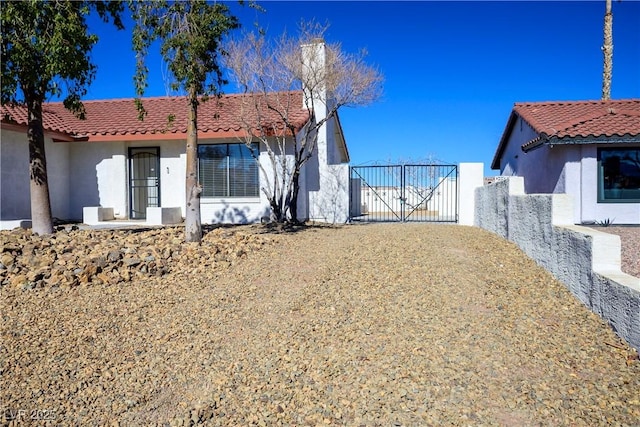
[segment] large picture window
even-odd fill
[[[198,145],[199,166],[198,173],[199,182],[202,186],[202,197],[213,197],[217,198],[226,197],[259,197],[259,173],[258,166],[251,152],[258,153],[258,144],[252,144],[251,149],[244,144],[211,144],[211,145]]]
[[[598,153],[599,175],[598,179],[599,183],[598,200],[601,202],[640,202],[640,148],[599,148]]]

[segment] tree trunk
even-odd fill
[[[611,0],[606,0],[606,8],[604,22],[604,43],[602,49],[604,58],[603,63],[602,100],[609,100],[611,96],[612,68],[613,47],[612,22],[613,18],[612,13],[612,7]]]
[[[186,145],[186,206],[185,229],[185,242],[196,242],[200,243],[202,238],[201,223],[200,200],[200,195],[202,190],[197,179],[197,112],[198,102],[197,97],[194,91],[190,90],[189,95],[189,100],[188,123]]]
[[[289,211],[291,215],[291,221],[294,223],[298,223],[297,205],[297,201],[299,192],[299,180],[300,172],[298,167],[296,167],[293,173],[293,178],[291,196],[289,200]]]
[[[42,118],[42,101],[34,99],[35,96],[26,99],[28,111],[28,137],[30,169],[30,194],[31,210],[32,232],[42,235],[53,233],[53,222],[49,192],[46,160],[44,134]]]

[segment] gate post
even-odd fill
[[[484,182],[483,172],[484,168],[484,163],[459,163],[459,209],[458,224],[473,226],[475,215],[475,189],[483,186]]]
[[[400,168],[400,182],[401,186],[400,191],[400,218],[401,222],[406,222],[406,193],[405,188],[406,184],[405,179],[406,174],[405,173],[405,166]]]

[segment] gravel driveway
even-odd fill
[[[587,310],[557,281],[510,243],[478,228],[449,225],[405,224],[376,224],[338,227],[312,227],[286,233],[268,232],[262,225],[225,228],[220,236],[228,242],[261,241],[232,262],[205,262],[196,248],[187,247],[188,258],[173,259],[171,273],[112,284],[107,282],[26,290],[13,286],[1,287],[2,331],[0,400],[4,424],[17,415],[21,425],[29,425],[28,417],[53,419],[50,425],[120,426],[175,425],[272,426],[276,425],[419,426],[431,425],[578,426],[640,425],[640,366],[635,352],[620,340],[601,319]]]

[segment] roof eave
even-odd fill
[[[550,146],[557,145],[581,145],[604,144],[640,144],[640,134],[634,135],[627,134],[625,135],[616,135],[608,136],[604,135],[596,136],[572,136],[558,137],[553,135],[549,136],[542,134],[541,136],[532,140],[521,146],[522,151],[527,153],[546,145]]]
[[[509,138],[517,120],[519,116],[513,109],[510,114],[509,118],[502,135],[500,141],[493,159],[491,165],[491,170],[500,170],[500,160],[505,149]]]
[[[337,110],[335,116],[339,139],[339,142],[344,151],[345,155],[344,163],[349,163],[350,161],[350,157],[343,130],[339,116]]]
[[[46,128],[43,128],[44,133],[51,137],[53,142],[61,142],[84,141],[88,140],[86,136],[79,136],[71,133],[67,133]],[[0,127],[6,130],[14,131],[23,133],[28,131],[28,124],[22,124],[11,121],[2,120]]]
[[[633,135],[629,134],[620,135],[578,136],[571,137],[567,136],[563,137],[555,137],[549,140],[549,144],[560,145],[577,145],[600,144],[640,144],[640,134]]]

